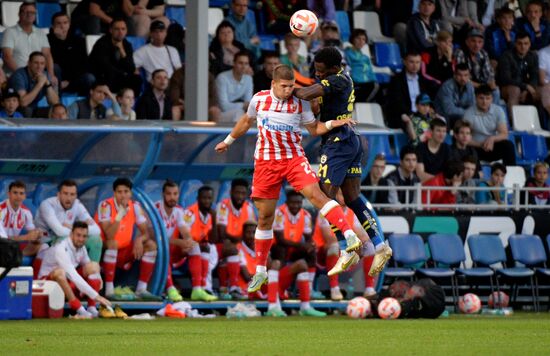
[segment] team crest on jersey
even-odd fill
[[[190,224],[192,222],[193,218],[193,213],[190,211],[186,211],[184,215],[184,221],[186,224]]]
[[[278,212],[275,217],[275,224],[277,225],[281,225],[283,222],[283,214],[279,212]]]
[[[323,154],[320,159],[320,163],[323,164],[325,164],[327,160],[327,156]]]
[[[220,209],[220,215],[225,215],[227,212],[227,206],[225,204],[221,204]]]

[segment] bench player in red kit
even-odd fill
[[[255,166],[251,196],[259,212],[259,220],[255,235],[255,246],[257,265],[255,274],[248,288],[249,294],[258,290],[269,280],[266,265],[273,238],[273,224],[277,202],[283,181],[287,180],[295,190],[303,195],[334,225],[344,232],[348,251],[355,251],[361,247],[361,242],[346,221],[341,207],[336,201],[328,198],[320,189],[317,176],[312,170],[301,145],[302,135],[301,126],[305,127],[311,135],[322,135],[334,128],[353,124],[351,119],[329,121],[325,123],[317,122],[308,102],[292,96],[295,80],[293,71],[289,66],[279,65],[274,70],[271,90],[261,91],[254,95],[250,103],[246,114],[242,116],[225,140],[217,144],[215,148],[217,152],[225,152],[234,141],[248,131],[255,120],[257,121],[258,135],[255,152]]]

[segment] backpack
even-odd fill
[[[0,280],[2,280],[9,272],[12,268],[21,266],[22,260],[22,253],[19,247],[19,243],[15,241],[6,239],[0,237],[0,267],[6,268],[0,275]]]

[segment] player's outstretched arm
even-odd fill
[[[324,95],[324,90],[322,85],[317,83],[310,86],[309,87],[297,88],[294,90],[293,95],[303,100],[307,100],[309,101],[322,96]]]
[[[245,134],[249,130],[252,125],[254,119],[249,117],[247,114],[244,114],[235,125],[231,132],[222,142],[218,143],[215,147],[216,152],[221,153],[227,151],[230,145],[238,138]]]
[[[353,126],[357,123],[352,119],[343,119],[341,120],[330,120],[323,123],[319,121],[316,121],[310,124],[305,125],[305,127],[312,136],[316,136],[323,135],[327,133],[331,130],[335,128],[347,125]]]

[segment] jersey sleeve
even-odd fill
[[[284,231],[285,221],[283,212],[281,210],[277,209],[275,215],[273,226],[273,230],[276,231]]]
[[[141,225],[146,223],[147,221],[147,217],[146,219],[145,213],[142,208],[140,203],[135,201],[132,203],[134,204],[134,208],[136,225]]]
[[[24,208],[23,213],[25,216],[25,230],[29,231],[35,229],[35,225],[34,225],[32,213],[30,210]]]
[[[99,206],[98,211],[98,221],[101,222],[110,222],[111,220],[111,206],[106,202],[108,201],[102,201]]]
[[[216,212],[216,223],[222,225],[228,225],[229,209],[224,202],[222,202],[218,204]]]
[[[312,111],[309,101],[299,99],[301,100],[302,110],[301,114],[302,124],[306,125],[312,123],[316,121],[315,116]]]
[[[311,234],[313,230],[312,225],[312,218],[309,212],[305,211],[304,224],[304,229],[303,233],[306,234]]]
[[[247,112],[247,116],[250,118],[256,118],[257,116],[257,110],[256,108],[258,100],[256,95],[254,95],[251,100],[248,107]]]

